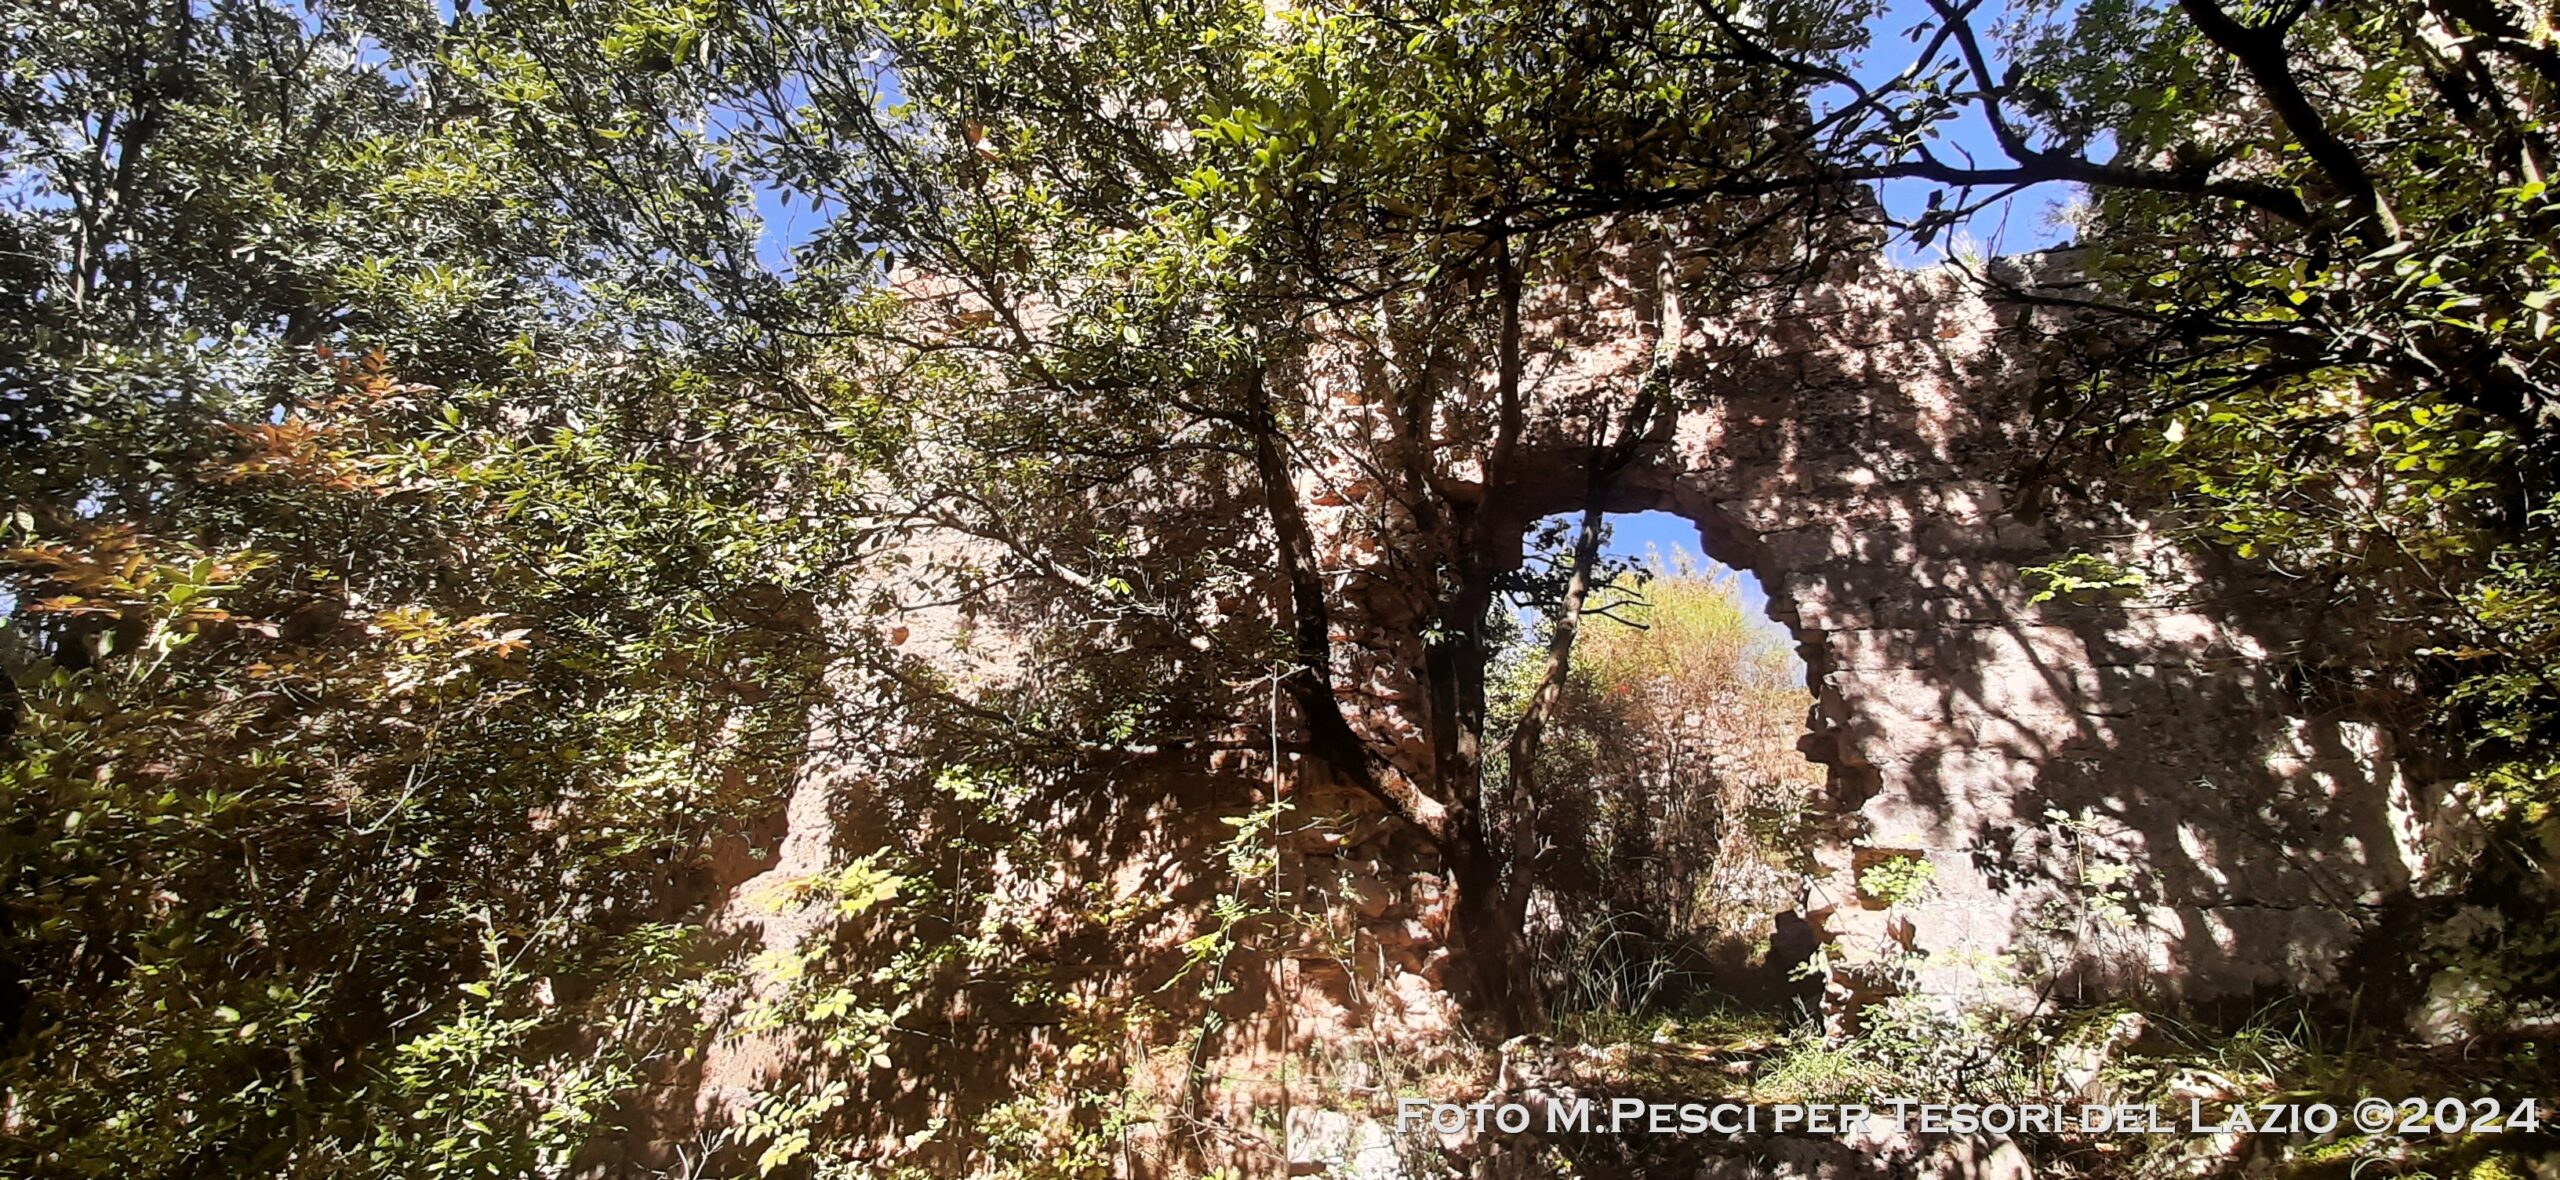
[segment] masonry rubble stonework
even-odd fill
[[[2058,495],[2033,397],[2058,357],[2051,324],[1956,268],[1904,271],[1877,262],[1748,309],[1684,310],[1673,288],[1696,265],[1675,226],[1640,223],[1606,230],[1523,302],[1528,422],[1501,496],[1512,516],[1477,535],[1518,539],[1536,518],[1587,506],[1595,426],[1642,381],[1664,380],[1670,403],[1628,468],[1601,491],[1608,511],[1665,510],[1697,523],[1709,556],[1755,573],[1810,670],[1805,755],[1829,773],[1795,928],[1820,938],[1836,1018],[1890,993],[2014,1009],[2110,997],[2193,1000],[2338,986],[2363,945],[2462,835],[2445,783],[2410,771],[2371,700],[2317,698],[2289,672],[2312,632],[2255,574],[2163,539],[2151,514],[2098,480]],[[1292,797],[1310,821],[1293,827],[1274,886],[1303,916],[1304,945],[1235,964],[1213,1037],[1165,1085],[1206,1098],[1204,1117],[1242,1128],[1289,1103],[1292,1056],[1343,1049],[1432,1054],[1461,1026],[1451,873],[1436,846],[1373,795],[1300,774]],[[1330,611],[1336,694],[1360,739],[1419,778],[1430,755],[1426,643],[1448,545],[1375,478],[1392,463],[1433,464],[1436,486],[1482,492],[1482,372],[1465,381],[1423,433],[1397,420],[1366,342],[1347,329],[1299,372],[1298,487]],[[1114,777],[1044,820],[1060,863],[992,866],[1009,912],[1074,914],[1092,895],[1161,897],[1178,908],[1105,961],[1061,965],[1088,991],[1158,1002],[1220,889],[1225,818],[1255,804],[1270,768],[1233,751]],[[864,832],[866,767],[815,758],[772,846],[725,880],[718,925],[739,944],[776,951],[801,945],[828,919],[767,902],[781,884],[910,833]],[[660,1157],[792,1071],[799,1050],[746,1021],[756,983],[712,1009],[703,1054],[653,1093],[637,1154]],[[927,587],[889,614],[902,650],[959,690],[1019,675],[1033,649],[1008,638],[1003,619],[1036,616]],[[2075,551],[2097,552],[2145,573],[2143,592],[2118,602],[2035,604],[2021,570]],[[946,1067],[955,1091],[1001,1098],[1009,1075],[1064,1051],[1026,1017],[1018,1045],[952,1040]],[[935,532],[910,539],[914,571],[975,566],[986,541]],[[1893,858],[1927,861],[1926,888],[1891,902],[1861,890],[1862,875]],[[1993,263],[2011,286],[2062,282],[2053,259]],[[868,1110],[886,1141],[944,1107]],[[1249,513],[1249,496],[1194,487],[1199,512]],[[988,1005],[955,996],[953,1028]],[[1370,1066],[1337,1052],[1354,1088]]]
[[[1914,272],[1876,265],[1748,314],[1665,324],[1659,284],[1683,264],[1675,234],[1596,248],[1584,272],[1531,294],[1526,315],[1534,404],[1522,519],[1584,506],[1589,406],[1630,389],[1670,354],[1679,408],[1607,493],[1609,511],[1665,510],[1697,523],[1710,556],[1755,573],[1808,664],[1813,706],[1803,750],[1829,769],[1832,822],[1803,911],[1827,938],[1835,1008],[1892,990],[2021,1009],[2045,1000],[2122,995],[2192,999],[2329,987],[2393,902],[2405,900],[2459,831],[2446,787],[2403,772],[2388,729],[2343,703],[2308,700],[2283,674],[2307,626],[2243,571],[2162,540],[2141,507],[2037,487],[2038,462],[2053,450],[2030,405],[2051,356],[2051,324],[1998,292],[2065,282],[2056,259],[2004,259],[1991,285],[1954,266]],[[1420,726],[1415,594],[1395,579],[1400,514],[1359,471],[1378,402],[1346,378],[1325,406],[1338,468],[1315,473],[1313,524],[1351,603],[1334,621],[1355,723],[1380,746],[1409,749]],[[2106,603],[2034,603],[2022,569],[2077,551],[2102,553],[2146,573],[2143,593]],[[1861,872],[1891,856],[1926,860],[1928,888],[1892,906],[1859,890]],[[1418,936],[1402,921],[1380,936],[1407,948]]]

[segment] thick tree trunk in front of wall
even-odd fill
[[[1526,893],[1506,881],[1506,857],[1479,833],[1444,843],[1443,856],[1452,892],[1449,948],[1458,973],[1473,994],[1465,998],[1487,1033],[1498,1039],[1540,1030],[1544,1024],[1544,1014],[1522,936],[1520,908],[1513,904],[1514,893]]]
[[[1426,649],[1426,671],[1430,681],[1432,768],[1438,795],[1452,804],[1450,822],[1434,835],[1448,886],[1446,945],[1451,956],[1452,978],[1466,1005],[1491,1037],[1504,1038],[1539,1028],[1541,1014],[1516,914],[1510,903],[1507,858],[1498,842],[1494,818],[1483,813],[1484,685],[1486,654],[1474,627],[1462,632],[1451,626],[1452,637]],[[1451,615],[1480,620],[1491,597],[1480,585],[1469,585],[1451,603]]]

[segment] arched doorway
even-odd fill
[[[1787,937],[1814,868],[1810,833],[1825,773],[1800,753],[1811,698],[1793,634],[1769,618],[1767,595],[1752,574],[1709,557],[1696,524],[1667,511],[1606,514],[1565,666],[1554,666],[1556,622],[1584,518],[1578,513],[1545,517],[1526,530],[1520,569],[1506,579],[1486,625],[1494,649],[1488,687],[1489,780],[1509,780],[1520,752],[1512,740],[1525,713],[1543,707],[1542,732],[1533,744],[1530,891],[1521,935],[1551,1024],[1568,1034],[1621,1040],[1646,1025],[1743,1007],[1801,1015],[1820,987],[1794,970],[1812,950],[1810,937]],[[1542,707],[1539,692],[1561,674]]]

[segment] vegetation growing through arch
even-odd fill
[[[1543,852],[1532,887],[1544,904],[1528,940],[1544,1007],[1573,1028],[1644,1019],[1702,1004],[1784,1006],[1785,997],[1805,990],[1788,974],[1797,964],[1769,959],[1773,919],[1801,908],[1810,871],[1812,810],[1824,773],[1800,752],[1809,700],[1790,640],[1770,622],[1747,616],[1735,574],[1676,552],[1667,560],[1657,553],[1610,579],[1613,600],[1587,624],[1552,710],[1552,735],[1538,749],[1538,781],[1549,785],[1534,819]],[[1545,673],[1542,644],[1523,643],[1502,663],[1492,704],[1495,733],[1504,733],[1526,710]]]

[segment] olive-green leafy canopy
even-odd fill
[[[1294,366],[1351,323],[1401,371],[1490,375],[1496,409],[1439,423],[1423,387],[1421,421],[1486,450],[1516,428],[1522,288],[1561,271],[1575,234],[1624,216],[1663,215],[1736,261],[1698,282],[1709,304],[1859,257],[1887,230],[1864,181],[1911,177],[1952,187],[1913,227],[1927,237],[2025,183],[2083,184],[2086,331],[2046,421],[2061,457],[2134,477],[2204,540],[2406,627],[2393,641],[2301,656],[2362,686],[2442,701],[2429,723],[2501,835],[2469,886],[2474,898],[2548,885],[2558,692],[2549,514],[2554,275],[2549,16],[2508,3],[1932,5],[1907,41],[1920,64],[1876,74],[1868,3],[999,3],[998,0],[290,4],[93,0],[15,7],[0,26],[0,495],[6,498],[6,757],[0,759],[0,1161],[14,1174],[560,1175],[613,1139],[643,1081],[701,1047],[690,1021],[722,979],[695,906],[721,839],[774,812],[811,736],[915,764],[912,793],[880,804],[1020,825],[1016,786],[1105,752],[1171,748],[1238,716],[1250,685],[1288,685],[1285,728],[1354,781],[1376,779],[1328,684],[1332,592],[1306,545],[1297,478],[1316,436]],[[812,889],[879,926],[898,970],[811,979],[793,1012],[821,1029],[850,1078],[904,1067],[921,984],[1013,945],[938,926],[912,848],[840,866]],[[1021,699],[982,704],[915,674],[847,601],[848,574],[1045,586],[1055,601]],[[1384,472],[1424,522],[1450,751],[1483,737],[1483,643],[1500,515],[1426,472]],[[1479,761],[1445,758],[1451,856],[1523,896],[1519,808],[1470,815]],[[2436,951],[2512,1000],[2554,987],[2547,911]],[[756,1151],[790,1167],[854,1082],[757,1108]],[[985,541],[988,568],[866,566],[903,529],[937,526]],[[1951,119],[1982,121],[2002,158],[1963,158],[1931,134]],[[915,731],[1005,764],[925,763]],[[2063,591],[2120,585],[2084,560],[2054,567]],[[1039,1167],[1084,1159],[1018,1126]],[[1081,1074],[1084,1151],[1108,1108]]]

